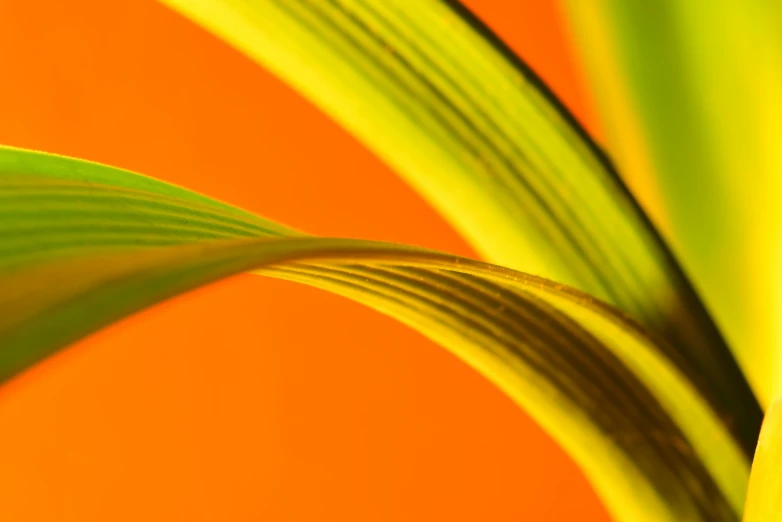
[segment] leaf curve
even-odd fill
[[[748,455],[753,451],[763,414],[737,363],[674,258],[615,172],[611,163],[537,77],[456,0],[418,0],[413,10],[405,0],[160,0],[216,34],[281,77],[342,124],[431,202],[489,261],[569,284],[616,306],[669,340],[666,353],[731,424]]]
[[[742,506],[748,471],[747,459],[720,417],[661,350],[665,343],[620,312],[576,290],[512,270],[418,248],[364,241],[316,238],[286,231],[284,227],[172,186],[117,169],[60,157],[0,148],[0,289],[0,378],[4,380],[70,342],[125,315],[173,295],[232,274],[248,270],[317,286],[357,300],[408,324],[449,349],[489,378],[526,410],[574,457],[617,518],[624,520],[736,520]]]

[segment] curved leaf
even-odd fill
[[[0,289],[0,379],[7,379],[61,347],[135,311],[192,288],[247,270],[317,286],[356,300],[403,321],[450,350],[485,375],[526,410],[572,455],[618,519],[653,522],[686,520],[735,521],[741,509],[748,475],[748,460],[720,417],[664,353],[665,341],[649,333],[620,312],[576,290],[512,270],[426,250],[376,242],[307,237],[228,206],[148,178],[86,162],[9,149],[0,149]]]
[[[604,156],[534,74],[456,1],[418,0],[413,10],[407,0],[163,0],[282,77],[342,124],[395,169],[449,219],[488,260],[566,283],[617,306],[669,340],[666,353],[731,424],[749,455],[756,441],[762,414],[744,378],[709,317],[681,271]]]

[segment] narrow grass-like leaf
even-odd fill
[[[610,144],[623,171],[631,178],[658,185],[673,244],[764,404],[781,391],[773,389],[782,383],[782,220],[782,8],[779,0],[701,1],[662,0],[650,2],[629,2],[625,0],[568,0],[570,16],[609,134]]]
[[[778,400],[769,409],[764,421],[752,468],[746,508],[743,522],[779,522],[782,518],[782,401]]]
[[[754,448],[762,413],[727,347],[670,254],[619,179],[607,159],[531,71],[456,1],[417,0],[413,9],[408,0],[164,0],[282,77],[342,124],[396,170],[450,220],[489,261],[566,283],[617,306],[669,340],[667,354],[732,425],[748,454]]]
[[[619,311],[575,290],[512,270],[426,250],[374,242],[309,237],[228,206],[154,180],[96,164],[11,149],[0,149],[0,364],[0,379],[6,380],[56,350],[130,313],[192,288],[247,270],[316,286],[356,300],[407,323],[453,352],[486,376],[532,415],[575,459],[618,520],[652,521],[733,521],[740,515],[748,476],[748,459],[718,414],[665,353],[666,340],[649,332]]]

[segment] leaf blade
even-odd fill
[[[362,241],[271,235],[266,221],[196,197],[171,197],[168,185],[148,185],[145,190],[127,189],[134,174],[102,167],[120,180],[116,186],[105,176],[100,184],[87,178],[76,160],[46,157],[57,164],[57,174],[47,178],[39,168],[26,177],[18,169],[0,176],[0,197],[16,203],[0,206],[0,236],[27,249],[0,250],[0,378],[6,379],[70,342],[125,315],[186,290],[246,270],[310,284],[344,295],[400,319],[449,349],[489,378],[523,407],[576,459],[616,517],[628,520],[735,520],[742,504],[748,470],[747,459],[721,419],[688,380],[659,350],[665,343],[610,306],[561,285],[504,268],[416,248]],[[39,233],[32,238],[28,222],[41,205],[40,193],[59,219],[34,223]],[[168,234],[157,244],[136,244],[140,233],[157,238],[163,230]],[[191,221],[188,229],[170,218],[185,215]],[[67,233],[67,243],[49,241]],[[61,171],[80,172],[76,177],[63,176]],[[61,223],[79,224],[71,229]]]

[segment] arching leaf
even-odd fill
[[[512,270],[427,250],[384,243],[309,237],[234,208],[154,180],[96,164],[11,149],[0,149],[0,379],[6,380],[65,345],[131,313],[189,289],[247,270],[316,286],[351,298],[407,323],[451,351],[486,376],[533,416],[575,459],[617,519],[654,522],[687,520],[736,521],[742,507],[749,461],[719,415],[665,354],[666,341],[642,328],[624,314],[576,290]]]

